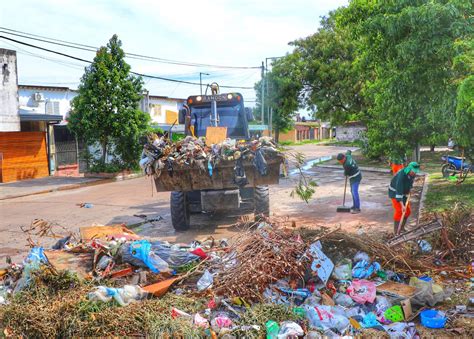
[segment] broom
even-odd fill
[[[348,177],[346,175],[345,180],[344,195],[343,200],[343,204],[342,206],[338,206],[336,212],[350,212],[350,207],[345,206],[346,193],[347,185],[347,181]]]

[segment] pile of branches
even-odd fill
[[[470,208],[466,205],[458,202],[454,204],[452,209],[434,215],[443,225],[439,236],[432,240],[433,249],[434,248],[441,252],[440,254],[441,258],[450,257],[455,260],[464,263],[469,263],[473,257],[474,229],[474,209]]]
[[[272,227],[264,223],[264,227],[257,230],[247,229],[232,241],[228,252],[222,260],[212,265],[209,270],[217,272],[214,277],[213,292],[219,295],[229,297],[241,297],[250,301],[261,301],[263,291],[271,284],[282,278],[300,279],[304,277],[309,257],[304,255],[308,246],[295,231],[283,228]]]

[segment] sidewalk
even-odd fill
[[[0,200],[10,199],[30,195],[46,193],[56,191],[72,189],[76,188],[114,181],[113,179],[88,178],[80,177],[56,177],[52,176],[42,178],[6,183],[0,183]]]

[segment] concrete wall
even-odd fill
[[[63,115],[63,120],[67,120],[67,118],[71,109],[71,100],[77,95],[76,91],[68,89],[49,89],[40,87],[35,88],[31,86],[23,86],[19,85],[19,110],[20,114],[24,113],[33,114],[33,113],[40,114],[44,114]],[[37,93],[44,98],[35,101],[35,94]]]
[[[18,111],[18,88],[17,65],[16,52],[12,50],[0,49],[0,131],[20,131],[20,119]]]
[[[366,127],[362,126],[337,126],[336,129],[336,140],[339,141],[353,141],[361,139],[361,133],[365,131],[366,131]]]
[[[172,124],[177,118],[179,110],[183,107],[185,100],[176,99],[170,98],[158,98],[151,95],[148,100],[148,112],[150,115],[153,123],[166,124],[164,123]]]

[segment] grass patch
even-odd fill
[[[299,142],[285,141],[279,142],[280,145],[285,146],[294,146],[310,144],[318,144],[325,143],[330,139],[325,139],[319,140],[313,139],[315,140],[304,140]]]
[[[450,209],[453,207],[456,202],[462,202],[469,207],[474,208],[474,175],[468,176],[463,183],[459,184],[459,185],[444,178],[443,178],[441,173],[438,169],[438,173],[430,174],[429,177],[429,186],[425,202],[425,209],[430,212],[437,212]]]
[[[331,146],[339,146],[356,147],[360,147],[361,145],[361,141],[338,141],[333,139],[329,139],[331,140],[324,145]]]

